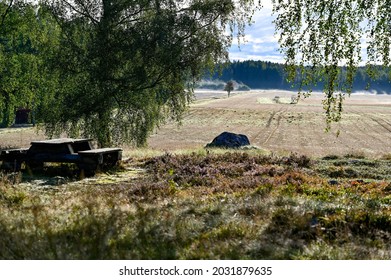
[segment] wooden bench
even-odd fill
[[[87,170],[91,170],[91,169],[95,170],[102,167],[107,168],[115,166],[122,158],[122,149],[118,148],[101,148],[99,149],[94,149],[82,151],[79,151],[78,154],[80,156],[81,162],[79,165],[80,169]]]
[[[80,151],[77,153],[81,156],[82,160],[87,160],[91,159],[95,161],[100,164],[109,163],[109,164],[118,162],[118,161],[122,159],[122,149],[118,148],[101,148],[99,149],[95,149]]]

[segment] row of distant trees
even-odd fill
[[[296,76],[296,80],[292,82],[287,80],[287,74],[284,64],[261,61],[251,61],[237,61],[227,64],[220,73],[206,74],[204,78],[214,80],[221,80],[226,82],[233,81],[238,81],[252,89],[275,89],[298,90],[303,81],[300,79],[300,75]],[[379,93],[391,94],[391,82],[389,78],[390,69],[379,66],[371,69],[372,72],[375,71],[375,78],[371,77],[368,67],[363,66],[358,68],[352,84],[352,91],[362,91],[367,90]],[[316,84],[312,84],[304,87],[304,89],[312,89],[318,91],[322,91],[324,87],[324,82],[321,81]],[[341,77],[344,73],[344,69],[341,67]]]

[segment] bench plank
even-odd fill
[[[35,141],[31,142],[31,145],[36,145],[36,144],[40,145],[63,144],[71,144],[75,143],[88,142],[93,140],[91,139],[80,139],[64,138],[60,138],[58,139],[53,139],[47,140]]]
[[[104,154],[118,152],[122,152],[122,149],[120,148],[99,148],[101,149],[96,149],[81,151],[77,152],[80,154],[92,155],[93,154]]]

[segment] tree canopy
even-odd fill
[[[231,91],[235,90],[234,89],[234,82],[230,80],[230,81],[227,82],[224,88],[225,91],[227,91],[228,95],[229,98],[230,96]]]
[[[303,86],[315,84],[319,81],[324,82],[324,91],[326,96],[324,104],[328,121],[339,121],[342,110],[342,104],[346,94],[350,94],[353,80],[357,67],[363,62],[367,63],[370,74],[374,75],[375,65],[382,65],[386,68],[390,68],[391,16],[391,0],[273,0],[274,12],[277,16],[275,21],[276,31],[280,36],[279,42],[282,51],[285,55],[289,80],[294,81],[298,76]],[[366,58],[362,56],[362,45],[366,46]],[[337,66],[347,66],[343,69]],[[391,81],[391,69],[389,76]]]
[[[219,62],[228,60],[228,49],[233,38],[234,29],[239,31],[239,35],[243,33],[245,25],[249,23],[252,12],[259,6],[248,0],[209,0],[205,1],[191,0],[184,1],[162,0],[98,0],[80,1],[53,0],[44,2],[50,8],[61,29],[60,44],[54,66],[60,78],[54,102],[46,108],[45,124],[48,132],[54,134],[64,131],[74,135],[81,134],[85,136],[96,137],[101,146],[127,141],[139,145],[145,144],[147,137],[152,130],[168,118],[180,119],[192,97],[193,81],[197,80],[205,68]]]
[[[49,72],[45,70],[45,61],[44,56],[48,54],[49,46],[53,44],[53,37],[55,33],[55,27],[50,20],[50,16],[43,10],[38,10],[36,6],[24,3],[24,1],[4,1],[0,3],[0,118],[1,126],[7,126],[12,123],[15,108],[21,107],[25,108],[28,107],[34,110],[39,110],[42,104],[47,98],[47,93],[53,85]]]

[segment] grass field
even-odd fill
[[[150,140],[148,149],[125,149],[125,159],[117,169],[84,179],[62,173],[64,166],[49,166],[44,174],[2,174],[0,182],[0,259],[391,259],[391,181],[390,122],[391,106],[389,97],[358,95],[349,100],[345,109],[345,118],[339,126],[341,135],[323,134],[324,123],[318,95],[296,105],[268,102],[276,95],[289,99],[292,93],[267,91],[241,94],[228,99],[218,92],[198,93],[198,99],[191,107],[181,127],[169,123],[161,128]],[[203,146],[224,130],[248,134],[251,142],[260,149],[243,151],[205,150]],[[31,128],[0,130],[0,147],[28,146],[29,141],[43,138]]]

